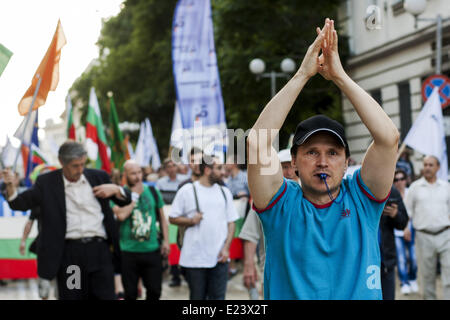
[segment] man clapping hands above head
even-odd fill
[[[375,100],[354,82],[345,72],[341,64],[338,51],[338,40],[333,21],[327,18],[323,29],[317,28],[317,38],[309,48],[297,73],[265,107],[253,127],[248,139],[249,156],[248,175],[249,189],[263,226],[267,246],[264,285],[266,299],[381,299],[380,267],[380,256],[377,238],[378,223],[391,187],[395,168],[399,134],[394,124]],[[343,179],[350,154],[344,130],[341,124],[323,115],[318,115],[302,121],[297,125],[291,150],[292,162],[298,173],[301,184],[283,179],[280,163],[272,143],[294,103],[307,81],[318,73],[336,84],[352,103],[357,113],[369,131],[374,140],[366,152],[361,169],[356,171],[353,176]],[[265,154],[270,154],[270,162],[264,161]]]

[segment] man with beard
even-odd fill
[[[448,182],[437,178],[437,173],[440,167],[440,161],[434,156],[426,156],[423,161],[423,177],[411,184],[406,199],[406,206],[409,214],[412,219],[413,226],[416,231],[416,242],[418,269],[421,279],[421,285],[423,288],[423,295],[424,299],[436,299],[436,283],[437,263],[438,257],[441,263],[441,272],[443,297],[446,301],[450,299],[450,187]]]
[[[190,173],[190,178],[180,183],[178,187],[178,190],[182,188],[186,184],[191,183],[198,180],[200,174],[199,169],[199,165],[203,156],[203,152],[200,148],[194,147],[190,150],[188,158]],[[181,277],[182,271],[179,266],[178,262],[179,258],[179,250],[182,247],[177,247],[175,251],[170,255],[173,257],[169,257],[170,271],[172,278],[169,284],[170,287],[177,287],[181,285]],[[183,231],[181,227],[177,231],[177,238],[183,238]]]
[[[235,228],[234,221],[239,218],[233,203],[233,198],[229,189],[218,184],[223,177],[223,165],[218,160],[204,155],[199,166],[200,177],[197,181],[184,185],[177,193],[173,202],[169,218],[170,223],[186,227],[179,263],[185,270],[185,274],[189,287],[191,300],[221,300],[225,299],[228,270],[229,251]]]
[[[125,300],[136,300],[138,293],[137,287],[139,278],[142,278],[146,291],[146,300],[158,300],[161,294],[162,280],[162,262],[163,256],[167,256],[169,252],[168,224],[165,217],[163,209],[164,203],[160,192],[155,188],[153,193],[148,186],[142,184],[142,171],[138,163],[132,160],[127,160],[124,165],[124,172],[127,182],[127,186],[130,190],[132,195],[132,203],[124,207],[113,207],[114,212],[121,223],[120,228],[120,243],[122,262],[122,279],[125,292]],[[159,235],[156,224],[159,220],[162,233],[162,239],[159,239]]]

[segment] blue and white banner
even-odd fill
[[[206,151],[205,146],[213,141],[223,144],[226,133],[226,124],[225,115],[214,43],[213,27],[210,0],[179,0],[175,10],[172,29],[172,53],[173,71],[179,109],[183,130],[189,130],[190,135],[195,139],[201,137],[203,141],[200,146]],[[193,142],[194,146],[200,143]]]
[[[4,197],[0,193],[0,218],[17,217],[21,217],[28,216],[31,211],[30,210],[26,211],[21,211],[13,210],[10,208],[8,203]]]

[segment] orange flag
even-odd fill
[[[33,78],[32,83],[19,103],[18,107],[19,113],[23,116],[27,114],[31,105],[33,96],[37,86],[39,78],[42,78],[38,93],[32,110],[35,110],[45,103],[48,93],[50,90],[54,91],[58,85],[59,79],[59,62],[61,53],[61,49],[66,43],[66,39],[61,24],[60,19],[58,22],[57,27],[51,43]]]

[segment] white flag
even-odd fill
[[[158,150],[154,136],[152,131],[152,127],[149,119],[147,118],[145,119],[146,125],[146,145],[148,148],[148,152],[147,157],[148,155],[148,162],[151,159],[152,168],[157,171],[161,165],[161,163]]]
[[[145,146],[144,142],[145,132],[145,122],[142,122],[140,126],[140,130],[138,139],[133,159],[142,167],[144,167],[148,165],[148,161],[147,163],[145,163],[144,154]]]
[[[448,167],[444,125],[442,110],[442,107],[439,96],[439,88],[435,87],[432,93],[429,97],[418,117],[413,124],[404,141],[405,144],[425,155],[432,155],[438,158],[440,162],[440,169],[437,174],[438,178],[447,181],[448,179]]]
[[[30,118],[27,123],[27,117],[25,116],[23,120],[19,126],[14,134],[14,137],[22,141],[26,146],[30,145],[35,124],[38,110],[35,110],[31,112]],[[25,128],[25,134],[24,132],[24,128],[26,124],[27,126],[26,130]]]
[[[183,130],[181,117],[178,104],[176,101],[175,105],[172,126],[170,144],[170,146],[172,146],[180,149],[183,148]]]
[[[7,140],[5,146],[3,147],[1,156],[2,156],[3,165],[6,167],[12,167],[14,163],[15,158],[18,151],[18,148],[16,148],[12,145],[8,136],[7,135]],[[21,153],[19,154],[20,162],[18,163],[21,163],[21,157],[22,159]]]

